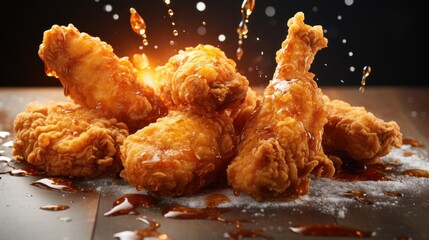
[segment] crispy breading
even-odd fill
[[[264,91],[262,100],[244,127],[238,147],[238,154],[227,169],[227,174],[229,183],[237,194],[243,192],[260,201],[271,198],[304,195],[309,191],[310,175],[319,176],[332,176],[335,170],[332,162],[326,157],[321,146],[323,127],[327,120],[327,112],[322,97],[322,93],[313,79],[314,75],[308,71],[317,51],[327,46],[327,39],[323,37],[323,32],[320,26],[312,27],[304,24],[304,15],[301,11],[288,21],[289,30],[286,40],[282,43],[282,47],[277,53],[276,60],[278,64],[274,76]]]
[[[108,172],[114,173],[119,171],[121,167],[119,156],[119,147],[128,135],[128,130],[125,124],[120,122],[113,118],[108,119],[103,117],[102,113],[96,110],[89,110],[81,107],[73,103],[65,102],[51,102],[47,103],[31,102],[26,106],[26,110],[18,114],[14,121],[14,131],[16,135],[13,147],[13,154],[16,159],[26,161],[47,172],[48,175],[55,176],[78,177],[94,177],[102,174]]]
[[[39,49],[38,54],[45,64],[48,73],[58,78],[64,87],[64,93],[69,96],[73,101],[82,106],[91,109],[100,109],[108,118],[113,117],[127,124],[131,133],[154,121],[159,117],[166,115],[166,109],[159,97],[155,94],[153,89],[137,78],[137,71],[127,57],[119,58],[115,55],[111,46],[97,37],[93,37],[86,33],[79,31],[73,24],[67,26],[61,26],[55,25],[50,29],[44,32],[43,41]]]

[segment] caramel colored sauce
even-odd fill
[[[143,194],[127,194],[119,198],[114,202],[113,206],[108,212],[104,213],[104,216],[114,216],[132,214],[138,214],[138,213],[135,209],[140,206],[147,206],[156,204],[156,200],[153,198],[147,195]]]
[[[219,206],[221,204],[227,202],[231,201],[230,200],[228,197],[223,194],[210,194],[210,195],[206,197],[205,202],[206,207],[209,208],[215,208]]]
[[[372,237],[375,233],[371,231],[367,231],[348,227],[339,225],[325,224],[304,224],[302,225],[298,225],[289,227],[290,230],[295,233],[307,236],[314,236],[337,237],[350,237],[363,238]]]
[[[409,169],[402,172],[405,175],[416,177],[420,177],[429,178],[429,171],[420,169]]]
[[[365,191],[361,190],[350,190],[343,194],[344,197],[352,198],[359,202],[364,204],[367,205],[372,205],[373,203],[372,201],[367,198],[367,195]]]
[[[396,197],[403,197],[404,195],[404,194],[399,192],[393,191],[385,191],[384,194],[385,196]]]
[[[363,75],[361,81],[361,87],[359,89],[360,92],[363,93],[365,89],[366,81],[371,72],[371,67],[369,66],[364,66],[363,71]]]
[[[65,210],[70,208],[69,206],[65,205],[44,205],[46,206],[41,206],[40,209],[50,211],[60,211]]]
[[[342,164],[341,168],[334,176],[334,178],[347,181],[385,181],[392,180],[385,174],[392,171],[396,165],[392,164],[382,163],[378,163],[366,164],[356,160],[352,159],[342,158]]]
[[[413,152],[407,151],[403,153],[404,158],[405,157],[408,157],[413,156]]]
[[[417,140],[409,138],[403,138],[402,141],[402,145],[409,145],[413,147],[424,147],[424,145],[422,144]]]
[[[116,239],[123,240],[136,240],[153,239],[157,239],[168,240],[172,239],[166,234],[158,231],[160,225],[158,222],[141,217],[140,217],[136,219],[143,222],[148,225],[148,227],[140,229],[133,231],[125,231],[116,233],[112,236]]]
[[[236,221],[235,225],[236,229],[226,232],[224,235],[225,238],[236,240],[239,240],[243,238],[255,238],[259,237],[265,239],[274,239],[270,236],[263,233],[266,232],[262,229],[251,229],[243,228],[241,225],[240,221]]]
[[[227,211],[227,209],[217,208],[192,208],[184,206],[174,205],[175,206],[170,206],[163,209],[162,213],[164,217],[168,218],[179,219],[195,219],[210,220],[214,220],[222,222],[226,222],[226,220],[219,215]]]
[[[237,29],[238,37],[238,48],[236,54],[237,54],[237,58],[239,61],[242,57],[244,53],[242,46],[243,44],[243,40],[247,38],[248,30],[247,23],[249,22],[249,18],[252,13],[254,9],[256,0],[243,0],[241,7],[241,10],[242,18]]]
[[[169,0],[164,0],[164,2],[168,9],[167,12],[170,19],[171,25],[172,25],[174,29],[173,30],[173,34],[174,36],[178,36],[179,34],[178,30],[176,28],[176,22],[173,20],[174,12],[170,5],[171,3],[171,1]]]
[[[12,176],[39,176],[47,174],[44,171],[37,168],[33,165],[29,164],[26,166],[22,168],[18,168],[9,164],[6,164],[6,168],[7,167],[11,168],[11,170],[6,170],[4,171],[0,170],[0,174],[8,174]]]
[[[65,192],[87,192],[91,190],[89,190],[75,187],[70,179],[58,178],[54,177],[51,177],[47,178],[42,178],[31,184],[32,185],[43,189],[50,190]]]
[[[146,24],[144,20],[138,13],[134,8],[130,8],[130,22],[132,30],[137,34],[142,37],[142,42],[145,47],[146,45],[147,47],[148,43],[146,32]]]

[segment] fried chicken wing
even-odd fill
[[[211,45],[205,45],[201,44],[195,47],[189,47],[184,50],[180,50],[178,54],[170,58],[164,66],[160,66],[155,69],[159,77],[160,95],[163,100],[170,109],[190,109],[193,111],[207,112],[218,111],[231,107],[239,105],[243,100],[248,87],[248,80],[236,71],[236,64],[232,59],[228,59],[223,51],[218,48]]]
[[[304,16],[303,12],[299,12],[288,21],[288,34],[276,56],[277,66],[274,76],[264,91],[262,101],[251,116],[244,128],[238,148],[238,153],[229,166],[227,170],[228,181],[236,194],[243,192],[260,201],[268,198],[300,196],[309,192],[310,174],[321,176],[332,176],[335,170],[332,162],[325,155],[321,146],[323,127],[327,120],[327,111],[322,98],[322,93],[313,79],[314,75],[308,71],[317,51],[327,46],[327,39],[323,37],[323,32],[320,26],[309,26],[304,23]]]
[[[340,156],[345,155],[352,158],[366,163],[370,163],[389,153],[393,147],[400,147],[402,143],[402,136],[399,125],[394,121],[387,122],[378,118],[373,113],[369,112],[363,107],[352,106],[348,103],[337,99],[331,100],[326,94],[324,98],[328,111],[328,123],[325,125],[322,144],[325,152],[333,155]]]
[[[65,94],[70,96],[74,102],[88,108],[102,110],[106,116],[115,118],[126,123],[132,132],[154,121],[159,117],[166,115],[166,109],[162,102],[152,89],[137,78],[137,73],[132,64],[126,57],[120,59],[114,54],[113,49],[110,45],[102,41],[97,37],[93,37],[85,33],[81,33],[74,25],[70,24],[66,26],[53,25],[51,29],[44,32],[43,41],[39,49],[39,55],[45,64],[45,68],[48,73],[58,78],[64,87]]]
[[[110,119],[104,118],[102,113],[96,110],[89,110],[81,107],[73,103],[66,102],[62,103],[53,102],[45,103],[33,102],[28,104],[25,111],[18,114],[14,122],[14,130],[16,137],[13,146],[13,155],[19,160],[23,160],[34,165],[38,168],[43,170],[52,176],[87,177],[94,177],[102,174],[108,172],[114,173],[119,171],[121,167],[119,156],[119,146],[128,135],[128,130],[126,125],[113,118]]]
[[[217,113],[201,114],[190,112],[170,111],[169,115],[162,118],[126,138],[121,148],[121,157],[124,169],[120,174],[125,180],[139,189],[143,188],[158,195],[172,197],[190,194],[215,181],[221,176],[225,177],[225,170],[234,152],[236,140],[232,120],[227,113]]]

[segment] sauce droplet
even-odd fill
[[[112,209],[105,213],[104,212],[104,216],[114,216],[130,214],[138,214],[138,212],[134,210],[139,206],[144,206],[153,205],[157,202],[156,201],[155,199],[147,195],[143,194],[127,194],[117,199],[114,203]]]
[[[48,190],[52,190],[64,192],[76,192],[80,191],[84,192],[88,190],[86,190],[77,188],[78,187],[73,186],[73,182],[69,179],[57,178],[52,177],[50,178],[44,178],[40,179],[33,183],[31,185],[44,189]]]
[[[374,232],[370,231],[366,231],[352,228],[344,226],[327,224],[306,224],[304,225],[299,225],[288,227],[292,232],[307,236],[336,236],[353,237],[364,238],[373,236]]]
[[[65,205],[44,205],[46,206],[41,206],[40,209],[50,211],[60,211],[64,210],[69,209],[69,206]]]
[[[135,240],[154,239],[159,239],[168,240],[172,239],[166,234],[161,232],[156,231],[161,226],[158,222],[141,217],[138,217],[137,220],[145,223],[149,226],[148,227],[141,229],[140,229],[133,231],[125,231],[119,232],[114,234],[113,237],[120,240]]]
[[[422,144],[417,140],[409,138],[403,138],[402,141],[402,145],[409,145],[413,147],[424,147],[424,145]]]
[[[385,191],[384,194],[385,196],[394,197],[403,197],[404,195],[404,194],[399,192],[393,191]]]
[[[144,20],[143,19],[134,8],[130,8],[130,22],[132,30],[140,36],[141,36],[143,40],[142,41],[143,45],[147,47],[148,43],[146,32],[146,25]]]
[[[371,67],[369,66],[364,66],[363,69],[363,75],[361,81],[361,87],[359,89],[360,92],[363,93],[365,89],[364,89],[366,84],[366,80],[370,74],[371,72]]]
[[[254,9],[256,0],[243,0],[241,7],[241,11],[242,17],[237,29],[238,36],[238,40],[237,59],[239,60],[241,59],[244,53],[242,46],[243,44],[243,40],[247,38],[248,30],[247,23],[249,22],[249,18],[252,13]]]
[[[421,169],[409,169],[402,172],[404,173],[402,174],[414,177],[420,177],[429,178],[429,171]]]
[[[241,227],[240,221],[236,221],[235,225],[236,229],[226,232],[224,235],[225,238],[236,240],[239,240],[243,238],[253,238],[260,237],[263,239],[274,239],[270,236],[263,233],[266,232],[262,229],[249,229]]]
[[[231,201],[230,200],[228,197],[223,194],[212,194],[208,196],[207,196],[205,200],[205,204],[207,208],[215,208],[219,206],[221,204],[227,202]]]
[[[171,206],[164,208],[162,212],[163,216],[167,218],[180,219],[195,219],[216,220],[222,222],[226,222],[225,219],[220,216],[220,214],[227,211],[227,209],[215,208],[192,208],[184,206],[178,206],[174,205],[176,206]]]
[[[359,202],[364,204],[367,205],[372,205],[373,203],[372,201],[367,198],[367,195],[365,191],[361,190],[348,190],[343,196],[350,198],[352,198]]]
[[[173,34],[174,36],[178,36],[179,34],[178,30],[176,28],[176,24],[174,20],[173,21],[174,12],[172,8],[170,7],[171,1],[169,0],[164,0],[164,2],[168,9],[167,12],[171,22],[171,24],[174,28],[173,30]]]

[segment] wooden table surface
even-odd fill
[[[14,177],[3,173],[0,177],[0,239],[114,239],[112,234],[120,229],[136,228],[145,224],[135,221],[136,216],[125,216],[119,221],[103,217],[103,212],[99,210],[111,207],[116,196],[112,190],[92,193],[62,194],[36,189],[29,184],[34,181],[34,177]],[[396,121],[399,125],[404,136],[418,141],[425,146],[422,151],[427,156],[429,141],[429,87],[374,87],[368,86],[363,94],[359,92],[358,87],[322,87],[323,92],[330,97],[344,100],[354,105],[363,106],[378,117],[388,121]],[[395,239],[399,233],[410,234],[415,239],[429,238],[428,220],[429,212],[429,186],[426,186],[416,198],[404,198],[398,208],[380,209],[358,207],[350,211],[344,219],[329,216],[302,208],[296,208],[281,215],[278,209],[268,209],[262,214],[273,217],[258,218],[261,225],[268,221],[278,222],[283,221],[287,222],[298,221],[290,217],[316,219],[320,222],[328,222],[354,224],[364,226],[383,218],[386,223],[378,226],[379,233],[370,239]],[[0,131],[12,132],[12,124],[16,114],[22,111],[27,103],[33,101],[65,101],[62,88],[0,88]],[[222,232],[225,226],[205,221],[189,220],[189,224],[180,224],[167,220],[162,220],[162,229],[175,239],[223,239]],[[74,207],[64,212],[46,212],[39,209],[40,205],[64,203],[66,201]],[[290,232],[273,230],[275,239],[291,238]],[[159,207],[156,212],[146,211],[145,216],[153,217],[159,216]],[[314,239],[293,234],[293,239]],[[109,184],[102,181],[104,189],[108,189]],[[245,211],[236,212],[237,216],[244,215]],[[411,217],[404,220],[403,214]],[[124,186],[119,186],[126,188],[131,192],[133,190]]]

